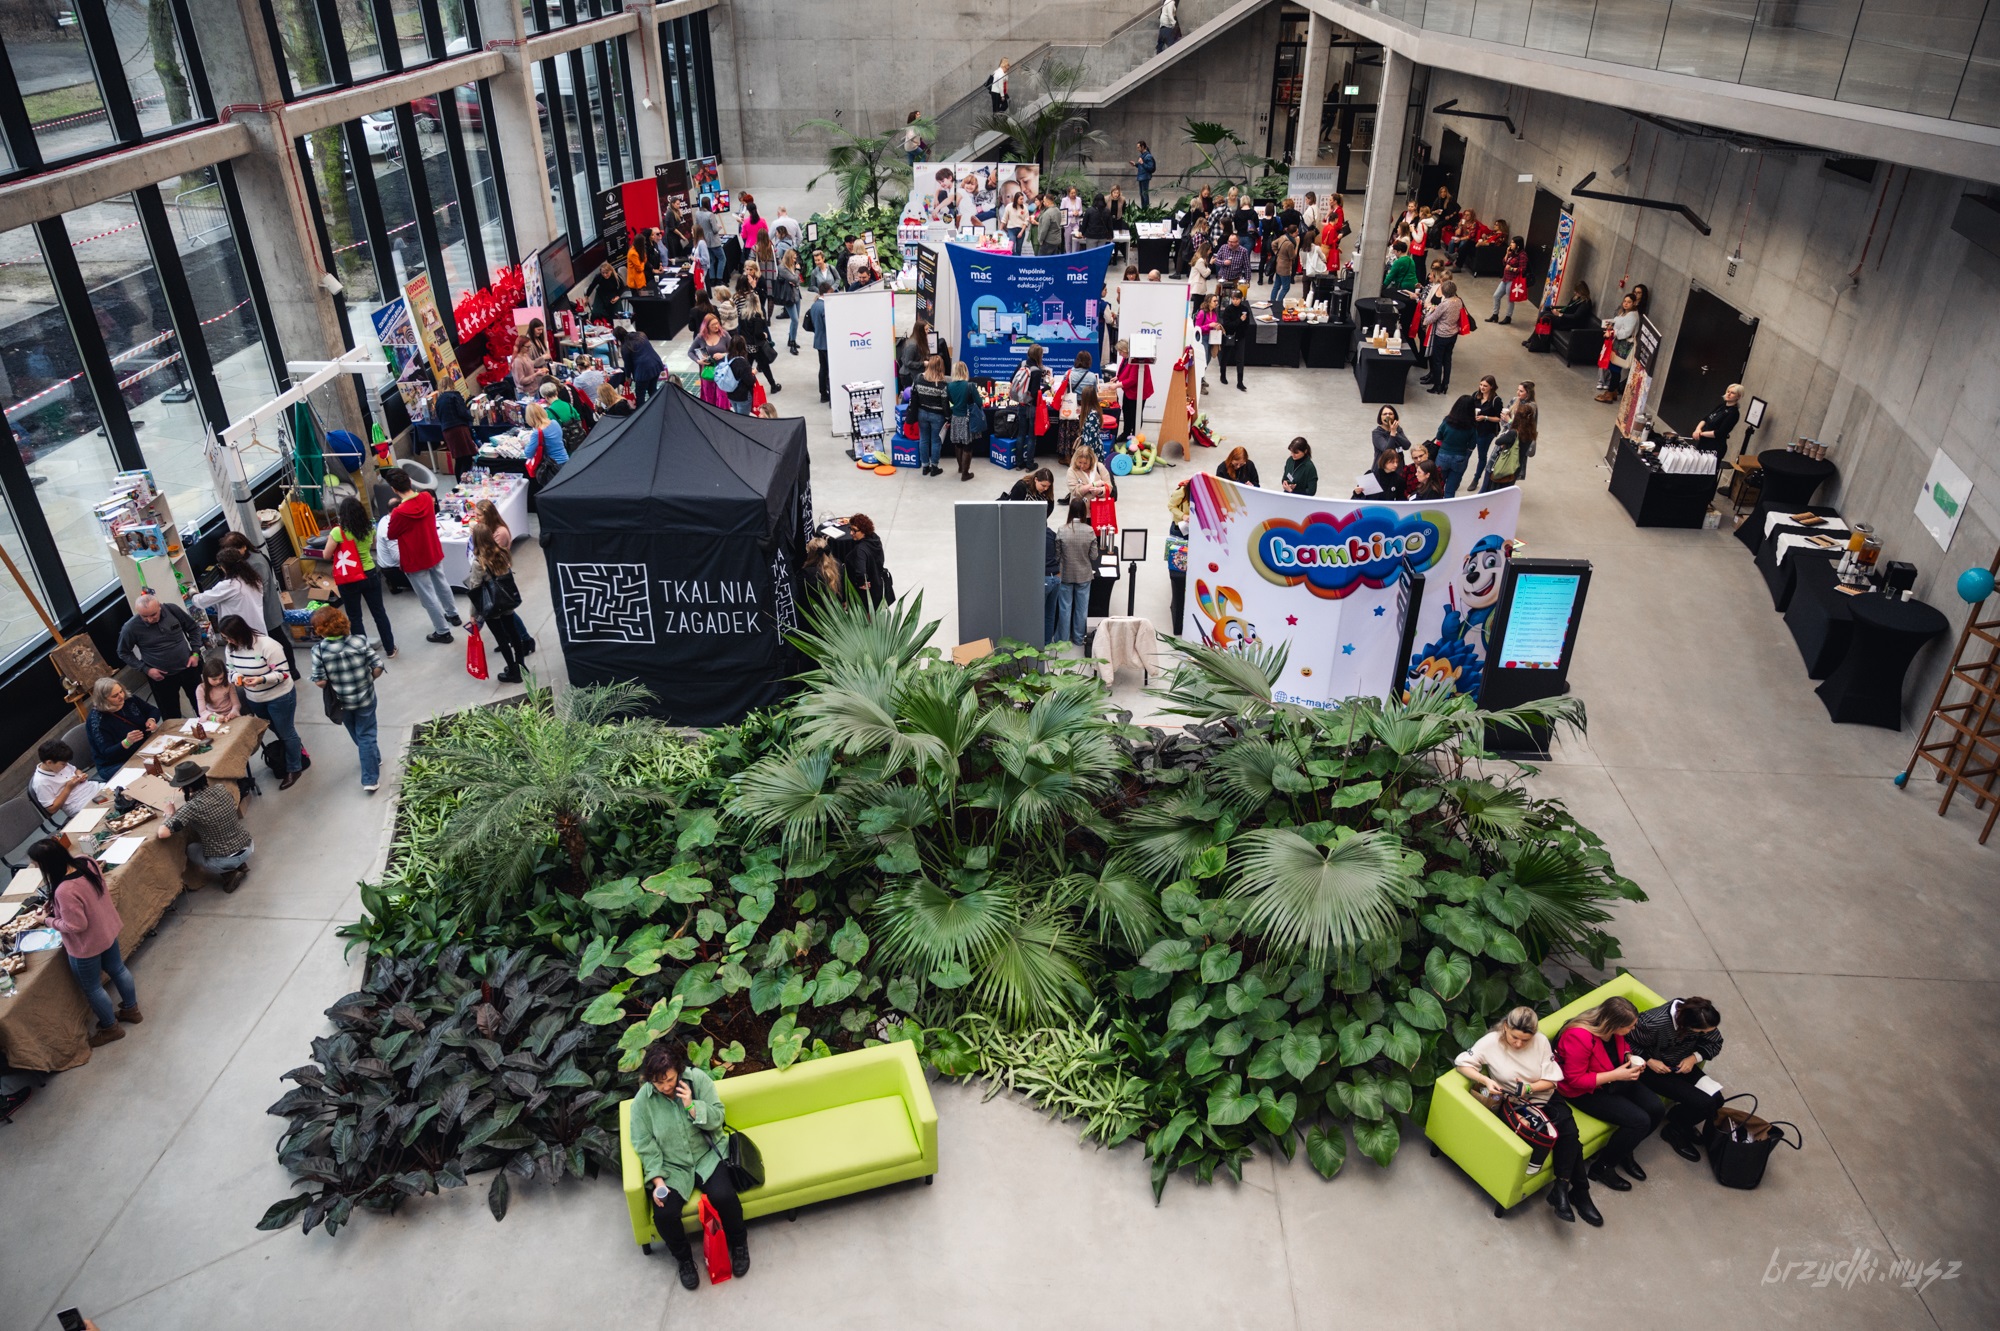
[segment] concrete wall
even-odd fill
[[[1215,39],[1195,57],[1172,65],[1114,104],[1090,112],[1091,125],[1107,136],[1091,175],[1103,189],[1117,182],[1131,202],[1139,197],[1128,161],[1136,156],[1136,140],[1147,140],[1159,164],[1152,197],[1156,206],[1179,190],[1172,179],[1199,159],[1195,149],[1185,141],[1184,125],[1191,118],[1223,124],[1246,140],[1245,151],[1262,157],[1265,151],[1281,6],[1274,3]]]
[[[1663,331],[1662,370],[1670,356],[1691,282],[1760,321],[1744,383],[1770,405],[1759,445],[1780,445],[1800,434],[1821,440],[1842,474],[1830,501],[1878,531],[1886,557],[1919,567],[1918,594],[1950,616],[1955,634],[1966,614],[1952,587],[1960,571],[1993,559],[2000,522],[2000,328],[1980,313],[2000,302],[2000,258],[1972,245],[1949,228],[1957,198],[1973,187],[1960,180],[1883,164],[1872,187],[1825,172],[1819,156],[1752,155],[1637,124],[1613,108],[1513,90],[1519,140],[1498,124],[1428,116],[1425,137],[1434,147],[1446,125],[1469,139],[1461,190],[1466,205],[1525,227],[1535,185],[1516,182],[1524,172],[1560,195],[1589,170],[1600,174],[1592,189],[1684,201],[1712,226],[1707,238],[1676,214],[1577,199],[1579,249],[1571,267],[1608,306],[1625,283],[1645,282],[1655,294],[1648,314]],[[1917,493],[1939,446],[1972,478],[1975,488],[1950,550],[1944,553],[1913,516]],[[1434,70],[1430,106],[1458,96],[1466,106],[1498,106],[1506,87]],[[1917,709],[1927,704],[1949,652],[1949,642],[1933,647],[1913,671],[1908,696]],[[1726,261],[1741,239],[1742,263],[1731,277]],[[1609,176],[1630,150],[1632,165],[1624,179]]]

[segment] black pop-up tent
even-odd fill
[[[638,681],[654,691],[656,713],[675,723],[700,726],[728,724],[784,695],[804,661],[782,636],[797,625],[801,557],[812,519],[806,425],[799,418],[766,420],[719,411],[669,385],[625,419],[607,418],[536,499],[557,625],[572,683]]]

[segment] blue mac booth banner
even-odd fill
[[[970,373],[976,378],[1011,379],[1031,344],[1043,347],[1045,364],[1058,371],[1071,365],[1080,350],[1099,357],[1106,273],[1113,247],[1102,246],[1072,254],[1043,256],[1009,256],[951,243],[947,246],[961,319],[958,341]]]

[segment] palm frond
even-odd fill
[[[951,962],[966,964],[993,951],[1020,915],[1013,885],[999,883],[959,893],[927,879],[884,892],[874,907],[882,926],[882,946],[889,957],[937,968]]]
[[[1282,675],[1288,656],[1288,645],[1250,646],[1229,649],[1169,639],[1178,656],[1168,675],[1166,688],[1150,691],[1163,702],[1162,712],[1202,721],[1229,719],[1257,720],[1281,709],[1274,696],[1276,682]]]
[[[844,830],[851,822],[855,809],[852,793],[841,786],[834,771],[834,754],[830,748],[805,748],[759,760],[738,777],[738,791],[728,810],[761,834],[780,827],[786,855],[793,859],[807,859],[818,853],[829,831]]]
[[[1510,840],[1519,837],[1529,825],[1532,803],[1526,792],[1518,787],[1503,787],[1488,779],[1457,779],[1446,784],[1447,793],[1458,809],[1467,827],[1475,836],[1488,842]]]
[[[1079,873],[1064,876],[1051,886],[1051,898],[1061,905],[1079,907],[1085,920],[1093,924],[1100,942],[1109,942],[1115,935],[1133,956],[1141,955],[1165,928],[1157,892],[1137,876],[1114,867],[1097,876]]]
[[[1173,792],[1131,811],[1124,819],[1116,845],[1115,866],[1160,886],[1185,876],[1193,859],[1214,842],[1216,821],[1224,814],[1223,806],[1212,800],[1199,776]]]
[[[1079,961],[1090,954],[1083,940],[1054,912],[1040,911],[1018,917],[974,964],[972,992],[981,1004],[1014,1024],[1082,1008],[1089,1000],[1089,987]]]
[[[790,640],[824,670],[838,664],[850,666],[884,666],[897,671],[917,660],[938,629],[938,622],[922,620],[923,596],[920,592],[886,607],[830,602],[807,603],[804,613],[806,628],[792,635]],[[816,677],[810,673],[805,678],[810,681]]]
[[[1296,745],[1259,736],[1247,736],[1228,746],[1213,763],[1217,781],[1227,801],[1245,811],[1257,808],[1278,795],[1304,793],[1313,787],[1301,768],[1304,758]]]
[[[1400,843],[1385,832],[1335,828],[1324,847],[1291,828],[1263,828],[1243,833],[1232,844],[1231,862],[1236,871],[1228,892],[1249,901],[1246,924],[1263,928],[1274,949],[1303,956],[1313,967],[1323,966],[1331,955],[1395,931],[1398,905],[1405,900],[1408,875]]]

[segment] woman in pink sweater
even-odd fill
[[[123,923],[107,889],[101,865],[89,858],[77,859],[56,839],[41,839],[29,850],[30,859],[39,868],[50,894],[49,924],[60,934],[71,971],[97,1018],[98,1027],[88,1042],[94,1048],[124,1037],[120,1022],[135,1024],[142,1020],[132,976],[121,958],[118,940]],[[103,976],[108,974],[117,988],[122,1002],[115,1011],[103,988]]]
[[[1636,1027],[1638,1012],[1629,1000],[1615,996],[1571,1019],[1558,1035],[1554,1055],[1564,1074],[1557,1089],[1576,1108],[1617,1128],[1590,1168],[1588,1178],[1614,1191],[1628,1191],[1631,1185],[1618,1171],[1642,1182],[1647,1175],[1632,1153],[1659,1125],[1666,1114],[1663,1100],[1638,1082],[1645,1061],[1630,1051],[1626,1036]]]

